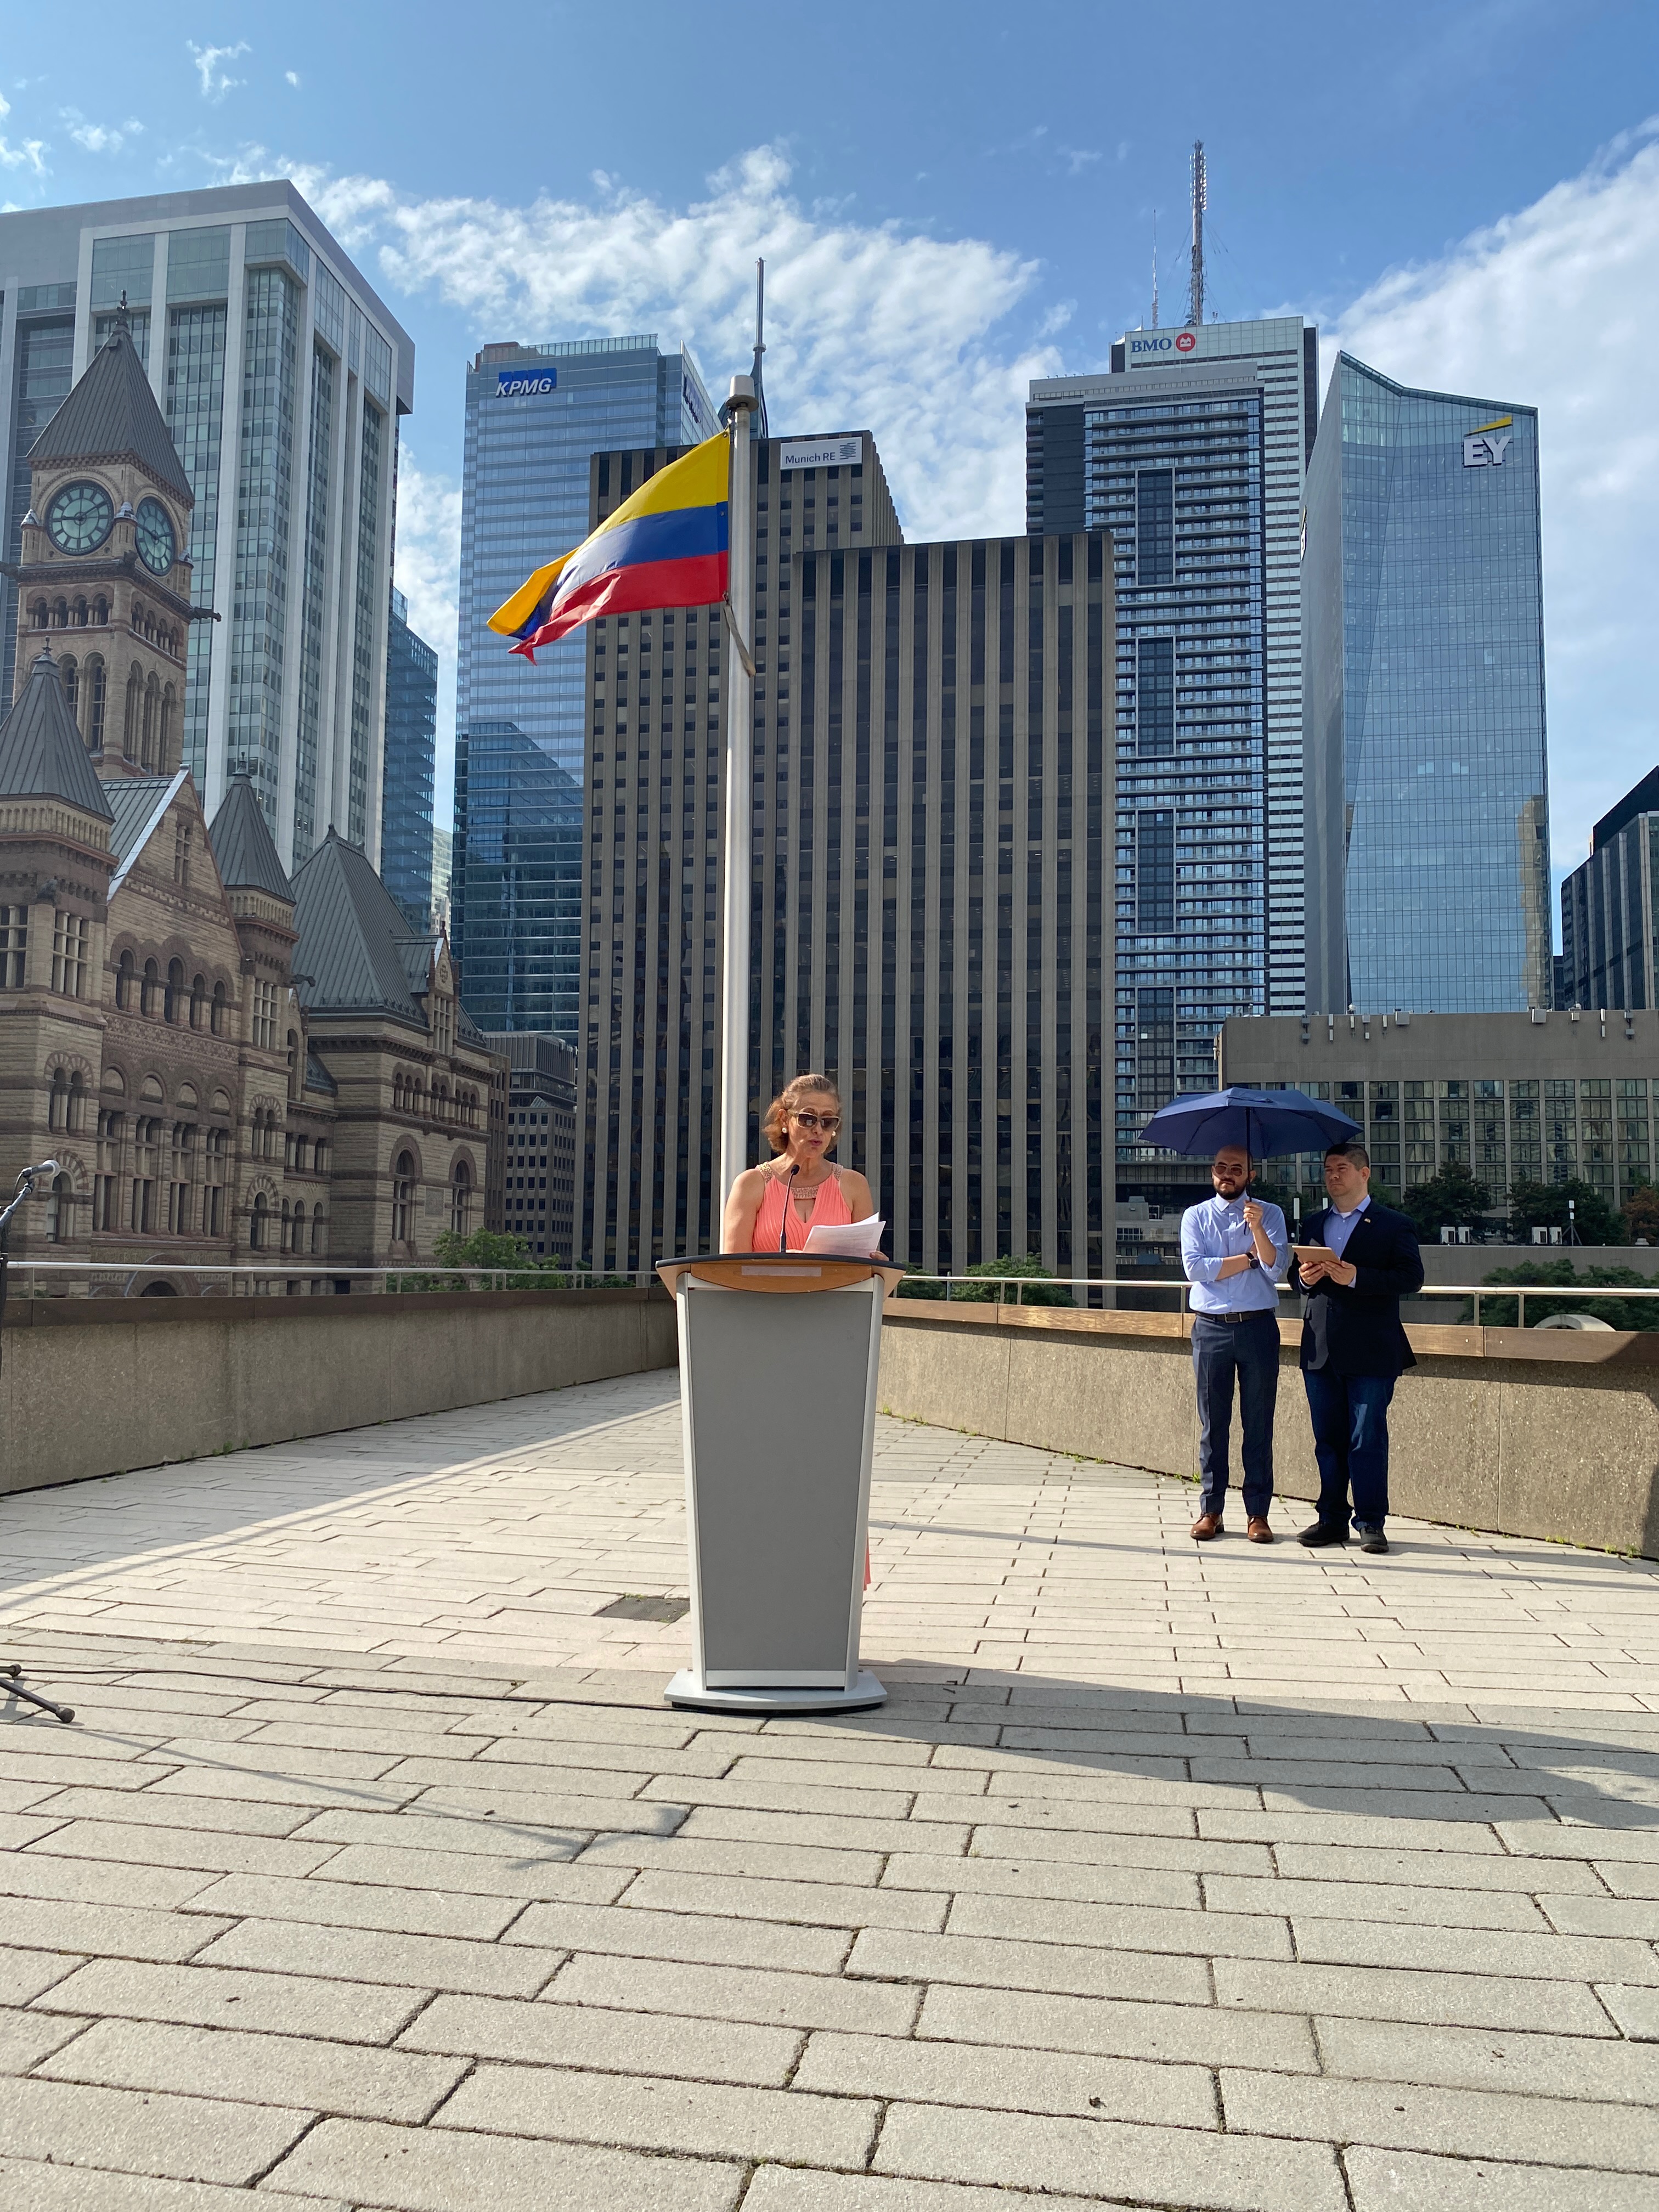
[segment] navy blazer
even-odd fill
[[[1351,1289],[1323,1279],[1306,1291],[1299,1364],[1351,1376],[1395,1376],[1416,1364],[1399,1317],[1399,1299],[1419,1290],[1425,1278],[1416,1230],[1407,1216],[1381,1205],[1373,1198],[1355,1224],[1341,1257],[1356,1268],[1356,1282]],[[1323,1243],[1334,1209],[1328,1208],[1304,1224],[1297,1243]]]

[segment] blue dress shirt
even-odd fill
[[[1190,1304],[1194,1312],[1212,1314],[1278,1309],[1275,1283],[1283,1277],[1291,1255],[1282,1210],[1272,1204],[1262,1205],[1263,1226],[1273,1246],[1273,1266],[1244,1270],[1218,1281],[1218,1267],[1225,1259],[1254,1252],[1255,1243],[1244,1218],[1244,1197],[1225,1200],[1218,1195],[1186,1211],[1182,1222],[1181,1245],[1183,1272],[1191,1286]]]
[[[1363,1212],[1369,1204],[1368,1194],[1348,1213],[1341,1213],[1333,1206],[1327,1212],[1322,1242],[1340,1259],[1345,1252],[1346,1244]]]

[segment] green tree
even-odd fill
[[[1570,1226],[1569,1200],[1575,1209],[1571,1221],[1580,1243],[1588,1245],[1620,1244],[1627,1241],[1626,1224],[1601,1192],[1580,1178],[1551,1185],[1523,1178],[1510,1186],[1509,1198],[1514,1224],[1527,1233],[1534,1227],[1559,1227],[1565,1233]]]
[[[388,1279],[388,1288],[404,1291],[427,1291],[476,1289],[562,1289],[568,1286],[568,1279],[552,1263],[531,1258],[525,1239],[514,1234],[480,1229],[464,1237],[453,1231],[441,1232],[434,1241],[434,1257],[437,1267],[478,1270],[468,1279],[433,1273],[410,1273]]]
[[[1018,1279],[1037,1286],[1020,1291],[1020,1302],[1029,1305],[1072,1305],[1074,1302],[1070,1288],[1058,1285],[1036,1257],[1029,1255],[1018,1257],[1006,1256],[975,1263],[963,1271],[967,1277],[981,1279]],[[981,1280],[968,1287],[959,1281],[951,1286],[952,1300],[973,1302],[996,1302],[1005,1295],[988,1280]]]
[[[1401,1203],[1421,1236],[1434,1237],[1444,1226],[1477,1226],[1493,1202],[1490,1188],[1474,1178],[1466,1165],[1452,1160],[1434,1177],[1405,1189]]]
[[[1644,1240],[1650,1244],[1659,1245],[1659,1190],[1650,1184],[1642,1184],[1628,1196],[1621,1210],[1631,1242]]]
[[[1493,1271],[1484,1279],[1487,1285],[1601,1286],[1638,1288],[1657,1288],[1652,1279],[1628,1267],[1597,1267],[1577,1271],[1565,1256],[1555,1261],[1524,1263]],[[1659,1299],[1561,1298],[1529,1295],[1525,1304],[1525,1323],[1530,1328],[1555,1313],[1584,1313],[1606,1322],[1613,1329],[1638,1332],[1659,1331]],[[1519,1300],[1482,1297],[1480,1317],[1484,1327],[1513,1327],[1518,1325]],[[1464,1322],[1474,1320],[1473,1300],[1463,1309]]]
[[[908,1267],[896,1291],[896,1296],[902,1298],[938,1300],[945,1298],[947,1293],[947,1285],[942,1279],[923,1273],[918,1267]]]

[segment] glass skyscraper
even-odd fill
[[[406,598],[393,589],[389,629],[380,878],[418,930],[431,927],[433,896],[433,825],[438,657],[435,650],[409,627]]]
[[[1320,1011],[1504,1012],[1548,1006],[1553,997],[1548,914],[1548,825],[1536,410],[1522,405],[1406,388],[1342,354],[1329,386],[1308,482],[1304,568],[1304,690],[1309,795],[1309,1005]]]
[[[4,541],[15,560],[28,496],[27,451],[127,301],[134,338],[195,493],[190,546],[194,599],[221,617],[190,627],[182,752],[211,816],[231,775],[252,778],[286,867],[298,868],[332,825],[379,862],[397,422],[413,404],[413,344],[292,185],[275,182],[0,215],[0,487],[5,497]],[[11,587],[0,583],[0,703],[10,697],[15,617]]]
[[[1110,531],[1115,556],[1116,693],[1115,1137],[1119,1195],[1167,1194],[1193,1180],[1189,1167],[1138,1144],[1139,1128],[1172,1096],[1214,1087],[1214,1038],[1225,1018],[1302,1005],[1302,778],[1298,520],[1316,395],[1316,335],[1297,317],[1129,332],[1112,348],[1110,374],[1034,382],[1028,410],[1028,532]]]
[[[612,448],[692,446],[716,430],[717,414],[689,351],[662,352],[654,334],[535,346],[487,345],[467,373],[458,670],[455,843],[451,890],[454,939],[466,1005],[486,1030],[556,1029],[574,1042],[578,1024],[586,646],[581,635],[538,653],[533,666],[487,628],[488,617],[536,567],[580,543],[588,531],[592,456]]]

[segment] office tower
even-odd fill
[[[947,1271],[1008,1253],[1033,1253],[1061,1275],[1105,1273],[1113,1191],[1101,1161],[1102,1091],[1111,959],[1103,841],[1111,792],[1111,604],[1100,536],[904,545],[872,438],[844,434],[757,444],[750,1110],[751,1157],[762,1158],[757,1115],[789,1076],[809,1067],[833,1076],[845,1104],[839,1158],[869,1176],[896,1259]],[[706,613],[595,624],[588,644],[592,714],[580,1109],[586,1122],[577,1249],[597,1266],[635,1269],[661,1254],[715,1246],[723,1194],[716,1190],[723,726],[711,690],[719,629]],[[596,517],[672,454],[603,456],[596,468]]]
[[[507,1060],[511,1074],[507,1103],[504,1200],[501,1227],[524,1238],[531,1255],[569,1262],[573,1253],[573,1218],[576,1173],[576,1056],[573,1047],[550,1031],[491,1032],[485,1041]]]
[[[388,635],[381,878],[419,931],[432,927],[433,823],[438,655],[409,626],[406,598],[393,588]]]
[[[714,432],[718,419],[690,352],[661,352],[654,334],[537,346],[489,344],[471,362],[466,381],[457,708],[457,770],[452,906],[455,945],[468,1003],[488,1028],[555,1029],[574,1039],[578,1021],[581,797],[585,723],[585,646],[580,636],[538,652],[533,666],[486,628],[489,615],[539,565],[578,544],[588,530],[592,456],[610,447],[694,445]]]
[[[1155,1195],[1187,1178],[1187,1171],[1136,1144],[1146,1119],[1175,1093],[1211,1087],[1214,1033],[1229,1015],[1300,1010],[1304,1002],[1298,525],[1304,468],[1312,441],[1316,393],[1316,333],[1298,317],[1129,331],[1111,348],[1109,374],[1033,382],[1028,410],[1028,532],[1109,529],[1116,550],[1116,1147],[1119,1187]]]
[[[1521,405],[1405,388],[1342,354],[1331,377],[1308,483],[1304,606],[1307,759],[1310,1002],[1322,1009],[1497,1012],[1548,1006],[1553,996],[1547,902],[1548,830],[1536,410]]]
[[[1589,857],[1564,879],[1560,891],[1563,951],[1559,958],[1558,1006],[1625,1011],[1659,1006],[1659,914],[1655,894],[1659,889],[1659,769],[1654,769],[1594,825]]]
[[[212,815],[234,775],[250,776],[286,868],[299,867],[332,826],[379,861],[386,649],[398,419],[413,404],[413,344],[292,185],[281,181],[0,214],[0,481],[7,559],[17,560],[28,501],[28,451],[127,303],[135,348],[163,412],[194,495],[188,547],[195,600],[222,617],[190,626],[182,725],[183,756]],[[13,695],[15,606],[10,586],[0,584],[0,703]]]

